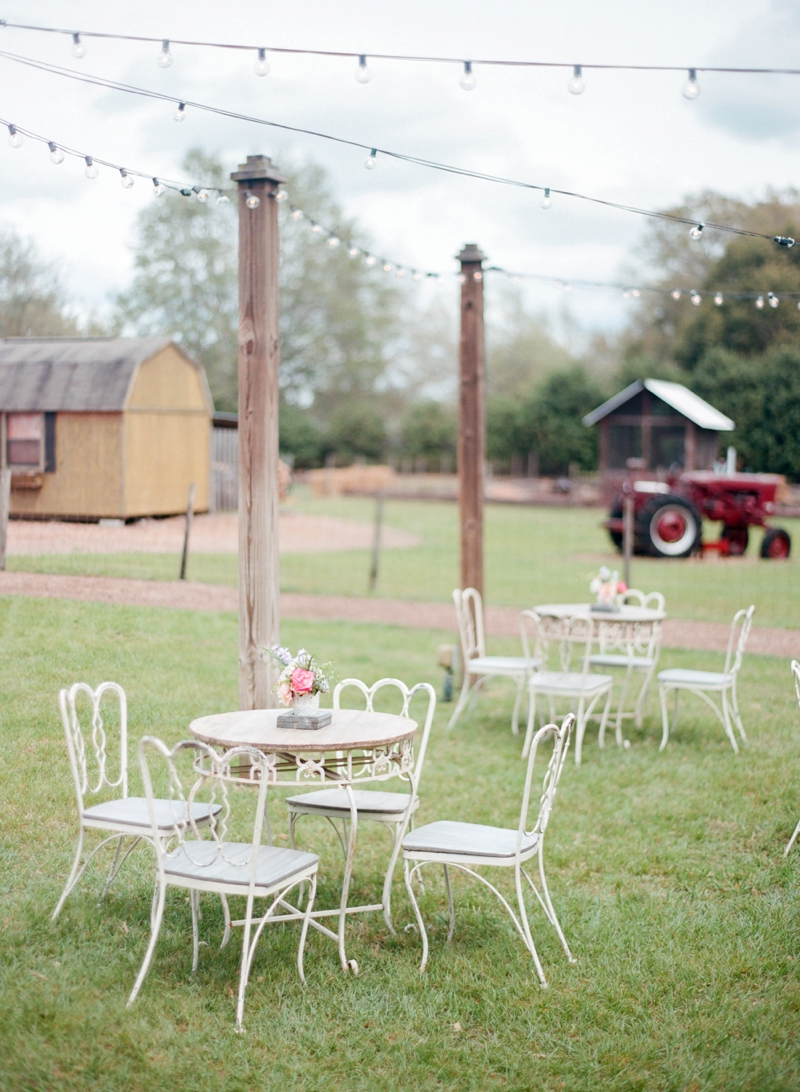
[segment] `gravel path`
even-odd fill
[[[0,594],[99,602],[114,605],[158,606],[182,609],[236,611],[238,607],[238,589],[225,585],[210,585],[180,581],[163,582],[94,576],[76,576],[0,571]],[[454,631],[453,607],[446,603],[386,599],[283,593],[281,597],[282,617],[311,621],[342,620]],[[664,624],[663,637],[665,647],[724,651],[727,646],[729,628],[727,624],[669,619]],[[800,659],[800,630],[753,627],[747,649],[752,652]],[[488,607],[486,613],[486,630],[491,636],[518,636],[518,612],[516,608]]]

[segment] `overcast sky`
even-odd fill
[[[469,93],[459,87],[460,70],[452,65],[370,61],[371,83],[357,84],[353,60],[272,55],[270,76],[255,77],[252,54],[174,46],[172,67],[159,68],[156,45],[87,39],[84,59],[72,58],[69,39],[6,28],[0,32],[0,48],[90,73],[416,155],[645,207],[662,208],[706,187],[748,199],[796,183],[799,162],[800,77],[700,75],[701,95],[691,103],[681,95],[684,73],[585,72],[586,92],[574,97],[565,88],[570,71],[476,67],[477,87]],[[800,5],[790,0],[412,0],[114,0],[6,0],[0,13],[7,21],[146,35],[318,49],[594,63],[796,66],[800,57]],[[538,194],[446,175],[384,159],[369,172],[359,150],[189,111],[182,125],[173,122],[174,108],[29,70],[0,58],[1,116],[59,142],[148,173],[179,178],[184,150],[199,143],[234,165],[250,152],[321,163],[329,172],[337,199],[371,232],[377,249],[408,264],[443,271],[454,270],[453,256],[465,241],[476,241],[495,264],[560,278],[614,279],[635,253],[643,224],[637,217],[560,197],[544,212]],[[29,141],[16,151],[0,136],[0,220],[34,237],[46,255],[63,260],[73,295],[87,308],[100,306],[132,276],[131,238],[136,212],[154,198],[143,180],[126,192],[108,169],[90,182],[76,159],[54,167],[44,147]],[[574,290],[568,297],[550,286],[529,289],[532,304],[556,317],[567,304],[583,328],[619,325],[630,306],[615,293]]]

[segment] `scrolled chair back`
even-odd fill
[[[517,853],[521,852],[523,844],[535,835],[543,838],[549,821],[557,788],[567,755],[572,731],[575,723],[575,716],[571,712],[564,719],[560,727],[553,723],[542,726],[534,735],[528,759],[525,784],[518,832]],[[537,800],[532,798],[532,779],[538,746],[550,738],[553,742],[553,749],[543,778],[541,791]],[[531,825],[532,809],[537,805],[535,822]]]
[[[795,689],[796,696],[799,706],[800,704],[800,663],[796,660],[791,660],[791,668]]]
[[[462,658],[465,663],[474,658],[486,656],[485,637],[482,600],[480,593],[474,587],[464,589],[456,589],[452,592],[457,619]]]
[[[78,682],[59,692],[59,704],[79,809],[83,810],[85,796],[96,795],[106,790],[117,790],[124,799],[128,794],[127,701],[125,692],[119,684],[107,680],[94,689],[86,683]],[[112,728],[104,715],[104,708],[108,709],[109,701],[114,703],[116,724]]]
[[[737,611],[732,621],[724,670],[725,674],[737,675],[740,669],[746,644],[752,624],[755,606],[751,604],[749,608]]]
[[[578,663],[584,666],[588,659],[596,631],[594,618],[586,614],[561,617],[538,614],[535,610],[530,609],[520,612],[520,633],[524,656],[531,665],[534,661],[541,670],[552,670],[568,672],[572,669],[573,658],[577,657]]]

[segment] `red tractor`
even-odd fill
[[[747,550],[750,526],[767,528],[761,544],[761,558],[784,559],[789,557],[791,546],[790,536],[783,528],[767,527],[767,520],[775,511],[778,492],[785,482],[782,475],[692,471],[669,478],[667,482],[648,480],[633,480],[624,483],[623,490],[612,503],[609,520],[605,524],[615,545],[622,551],[624,534],[624,504],[626,496],[633,497],[633,552],[640,555],[680,558],[715,549],[722,556],[740,556]],[[723,523],[720,541],[703,544],[702,539],[702,518]]]

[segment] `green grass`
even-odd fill
[[[413,931],[390,938],[378,914],[349,927],[349,948],[362,969],[357,979],[340,973],[334,944],[312,933],[306,954],[307,988],[300,988],[294,965],[296,927],[273,928],[261,941],[247,998],[245,1037],[233,1033],[239,938],[220,953],[221,915],[215,899],[205,898],[200,969],[192,979],[189,908],[182,896],[171,894],[153,967],[134,1009],[124,1007],[149,935],[149,853],[140,849],[100,905],[101,871],[94,871],[72,895],[55,927],[48,920],[70,865],[75,829],[68,767],[55,698],[60,685],[114,677],[129,691],[132,736],[153,732],[173,742],[186,735],[190,718],[236,706],[236,620],[230,615],[8,598],[0,600],[2,703],[0,710],[0,798],[3,802],[0,873],[0,1089],[16,1092],[133,1092],[345,1089],[354,1092],[461,1090],[786,1090],[800,1088],[800,935],[797,930],[800,848],[786,862],[781,853],[800,813],[797,779],[797,712],[785,661],[748,655],[741,677],[742,709],[751,744],[737,759],[706,707],[686,700],[678,729],[665,754],[657,753],[660,732],[654,714],[631,736],[632,750],[598,749],[590,729],[582,767],[566,766],[548,833],[548,872],[553,896],[578,964],[569,966],[541,913],[531,919],[551,988],[540,990],[530,960],[492,896],[477,884],[455,879],[457,925],[453,945],[446,945],[446,905],[441,881],[432,874],[421,905],[430,929],[431,959],[427,975],[419,976],[420,939]],[[439,706],[423,786],[420,822],[447,816],[512,825],[516,818],[524,768],[509,730],[510,688],[498,684],[452,734],[443,729],[451,707]],[[333,660],[340,675],[439,680],[432,661],[442,633],[350,624],[285,623],[282,638]],[[372,899],[379,889],[389,841],[384,831],[360,829],[355,898]],[[324,826],[307,819],[301,836],[322,854],[322,900],[334,899],[342,863]],[[718,655],[666,651],[661,665],[719,666]],[[400,881],[394,910],[401,929],[412,916]],[[281,800],[272,803],[275,828],[286,830]]]
[[[490,603],[520,607],[555,601],[580,601],[587,598],[590,579],[601,563],[622,567],[601,525],[605,513],[598,509],[566,509],[487,505],[485,512],[486,599]],[[721,560],[714,557],[679,561],[634,558],[631,583],[647,591],[657,589],[665,594],[670,617],[727,622],[739,607],[757,603],[756,624],[795,627],[800,617],[800,520],[782,520],[796,542],[795,556],[787,562],[762,561],[758,556],[761,533],[754,531],[748,557]],[[387,549],[383,553],[377,591],[378,596],[447,601],[459,580],[457,506],[453,503],[388,501],[386,505],[386,525],[418,534],[423,544],[409,549]],[[281,587],[287,591],[354,596],[366,595],[371,552],[363,551],[284,555],[281,560]],[[177,578],[179,563],[177,556],[148,554],[72,555],[9,558],[9,569],[46,572],[130,576],[159,580]],[[374,518],[374,501],[366,498],[312,499],[300,489],[294,506],[303,511],[368,522]],[[236,584],[237,573],[235,556],[196,555],[190,557],[189,578],[200,582]],[[715,538],[716,530],[709,526],[706,537]]]

